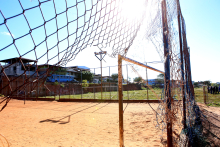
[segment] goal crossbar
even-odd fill
[[[121,56],[122,60],[124,60],[131,63],[144,67],[150,69],[154,71],[156,71],[160,73],[164,74],[164,72],[154,68],[146,65],[137,61],[134,60],[127,57]]]

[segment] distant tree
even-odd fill
[[[164,73],[163,75],[162,73],[158,75],[156,80],[155,81],[155,86],[159,86],[163,84],[164,84]]]
[[[211,86],[215,86],[213,87],[217,86],[218,88],[218,84],[216,83],[211,83]]]
[[[164,79],[164,73],[163,75],[162,73],[158,75],[157,78],[158,79]]]
[[[204,85],[211,86],[211,81],[207,80],[209,81],[204,81]]]
[[[90,82],[92,82],[93,78],[94,78],[94,74],[89,71],[82,71],[82,80],[86,80]],[[81,72],[80,72],[76,74],[77,80],[80,81],[81,81]]]
[[[118,74],[113,74],[111,75],[112,81],[117,82],[118,80],[117,81],[118,77]]]
[[[89,71],[83,71],[82,74],[82,79],[85,80],[86,80],[90,82],[93,80],[94,76],[94,74]]]
[[[131,78],[129,76],[128,78],[128,82],[131,82]]]
[[[199,83],[198,82],[194,82],[194,88],[198,88],[199,87]]]
[[[134,82],[141,82],[142,80],[142,78],[140,77],[135,77],[134,80]]]

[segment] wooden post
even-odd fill
[[[102,88],[103,88],[102,85],[102,60],[100,62],[101,70],[101,100],[103,96],[102,93],[103,89]],[[100,55],[100,59],[102,59],[102,55],[101,53]]]
[[[82,80],[82,68],[81,70],[81,100],[83,97],[83,93]]]
[[[205,85],[203,85],[203,92],[204,100],[204,104],[206,104],[207,95],[207,91],[205,90],[207,90],[207,86]]]
[[[123,98],[122,83],[122,60],[121,55],[118,55],[118,90],[119,106],[119,137],[120,147],[124,147],[124,141],[123,130],[124,132],[123,125]]]
[[[127,91],[128,101],[129,99],[129,93],[128,86],[129,88],[128,83],[128,66],[126,64],[127,74]]]
[[[95,87],[93,87],[94,98],[95,100]]]
[[[110,65],[109,67],[109,87],[110,97],[110,101],[111,99],[111,91],[110,78]]]
[[[165,67],[165,96],[167,99],[166,104],[167,102],[167,113],[166,111],[167,119],[167,146],[169,147],[173,147],[172,138],[172,121],[170,117],[169,118],[169,114],[171,110],[171,95],[170,78],[170,64],[169,45],[169,41],[168,37],[169,33],[167,19],[166,1],[164,0],[161,2],[162,6],[162,15],[163,39],[164,47]]]

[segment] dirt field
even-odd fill
[[[4,135],[7,139],[11,147],[115,147],[119,146],[118,103],[83,103],[63,102],[26,101],[25,106],[23,101],[16,100],[12,100],[9,104],[0,114],[0,134]],[[148,104],[129,104],[125,103],[124,106],[125,111],[124,114],[124,140],[125,147],[144,146],[162,146],[160,138],[161,132],[154,127],[155,116]],[[0,137],[0,146],[2,145],[1,140],[3,141],[5,146],[8,146],[1,135]],[[156,109],[158,104],[150,104]]]

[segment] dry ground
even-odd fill
[[[82,103],[64,102],[26,101],[25,106],[23,101],[16,100],[12,100],[9,104],[0,114],[0,134],[4,135],[7,139],[11,147],[85,147],[119,147],[119,135],[118,112],[118,103]],[[163,146],[160,139],[161,131],[155,128],[155,115],[148,104],[129,104],[125,103],[124,106],[125,111],[124,114],[124,139],[125,147],[146,146],[144,147]],[[5,146],[7,145],[2,136],[0,136],[0,146],[3,145],[1,141],[2,140]],[[151,104],[153,108],[157,108],[158,104]]]

